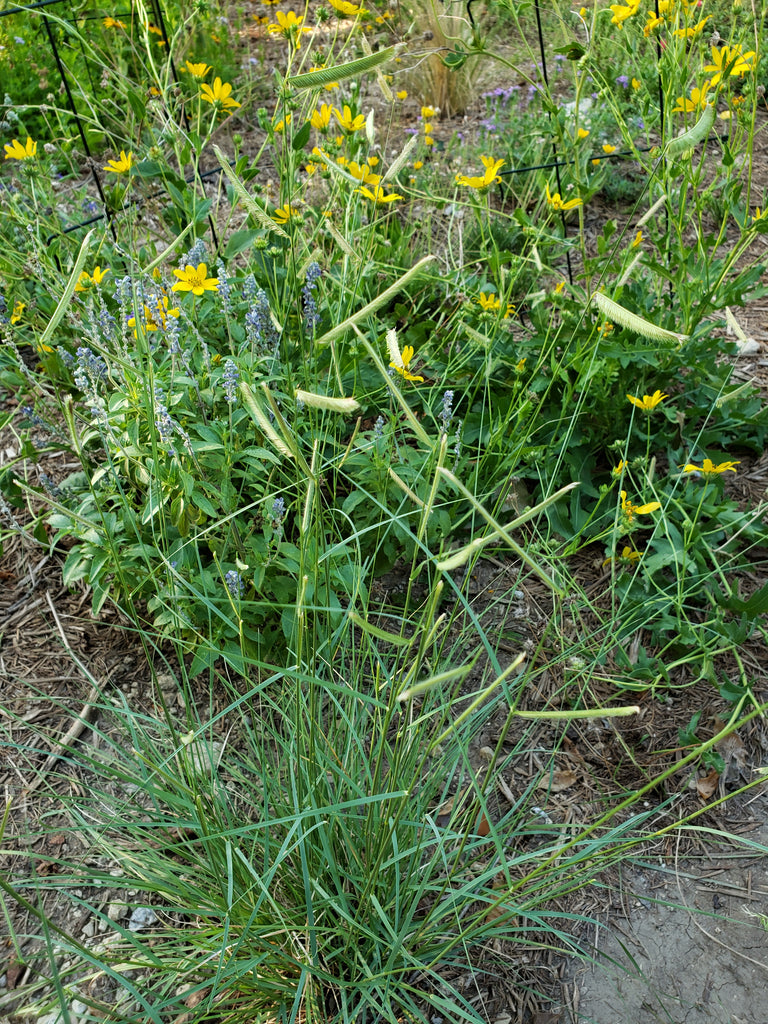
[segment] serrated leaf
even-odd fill
[[[768,582],[750,597],[743,605],[743,611],[751,619],[768,611]]]

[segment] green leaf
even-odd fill
[[[198,224],[205,219],[208,215],[212,205],[212,199],[207,198],[193,207],[195,222]]]
[[[746,697],[751,692],[749,687],[740,685],[730,680],[726,680],[719,688],[719,693],[722,698],[730,703],[734,704]]]
[[[751,620],[768,611],[768,582],[764,586],[757,591],[747,600],[743,603],[742,610]]]
[[[309,140],[310,136],[311,125],[309,121],[305,121],[304,125],[299,130],[294,136],[291,143],[293,151],[299,151],[303,149]]]
[[[195,490],[191,496],[191,500],[193,504],[210,518],[215,520],[218,514],[218,511],[210,500],[198,490]]]
[[[143,121],[146,113],[146,104],[142,97],[133,89],[128,89],[127,94],[128,102],[134,115],[139,122]]]
[[[457,70],[464,66],[470,54],[465,51],[455,50],[457,51],[451,51],[441,57],[442,63],[451,70]]]
[[[196,649],[190,669],[190,676],[194,677],[207,669],[211,669],[218,657],[218,652],[207,644],[203,644]]]
[[[241,229],[233,233],[230,237],[226,245],[224,252],[225,260],[228,260],[250,248],[254,241],[260,236],[261,232],[256,230],[248,229]]]
[[[391,46],[372,54],[345,64],[319,70],[288,78],[285,83],[286,87],[299,90],[321,88],[333,82],[360,76],[388,61],[396,55],[398,47]]]
[[[84,579],[87,574],[87,568],[82,552],[82,548],[78,545],[70,551],[62,568],[62,582],[66,588]]]
[[[151,160],[145,160],[140,162],[136,166],[136,170],[139,176],[143,178],[150,178],[160,176],[162,173],[162,167],[157,161]]]
[[[186,202],[184,194],[173,184],[170,182],[166,182],[166,187],[171,197],[176,204],[183,209],[186,209]]]
[[[92,585],[92,592],[91,611],[93,616],[97,617],[109,595],[110,589],[110,585],[99,582]]]
[[[94,585],[103,569],[110,559],[110,553],[107,549],[99,552],[91,560],[88,572],[88,578],[91,585]]]
[[[678,729],[678,733],[679,741],[682,746],[694,746],[700,742],[696,735],[696,731],[701,717],[701,711],[697,711],[692,717],[687,726]]]
[[[710,749],[702,754],[702,764],[706,767],[714,769],[718,775],[722,774],[725,769],[725,762],[722,756],[716,751]]]
[[[768,582],[758,590],[746,601],[732,595],[727,596],[719,590],[712,595],[717,604],[729,610],[746,615],[751,621],[768,610]]]
[[[570,61],[578,61],[586,54],[586,50],[580,43],[573,41],[566,46],[553,50],[557,54],[563,55]]]
[[[187,502],[183,495],[177,495],[173,500],[171,504],[171,521],[178,530],[181,537],[185,537],[188,535],[192,525],[196,523],[198,518],[196,508]]]

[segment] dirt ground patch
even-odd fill
[[[762,1024],[766,1021],[765,988],[768,965],[768,830],[764,824],[767,799],[762,795],[751,807],[761,823],[741,836],[740,844],[713,836],[701,837],[705,850],[696,860],[689,857],[670,863],[646,855],[622,870],[620,903],[615,903],[615,892],[596,943],[599,954],[596,965],[573,973],[575,1000],[569,1009],[575,1024],[613,1024],[620,1021],[641,1024]]]

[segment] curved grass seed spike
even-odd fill
[[[299,90],[319,88],[336,81],[355,77],[364,74],[395,57],[399,46],[393,45],[377,52],[348,63],[329,68],[325,68],[288,78],[285,83],[286,87]]]
[[[681,135],[669,141],[665,149],[665,155],[670,158],[674,158],[693,148],[699,143],[705,140],[714,124],[715,114],[715,104],[708,104],[696,124]]]
[[[554,593],[562,597],[565,593],[559,585],[545,573],[526,551],[517,544],[508,532],[510,528],[514,528],[528,520],[569,491],[580,485],[577,481],[564,486],[546,499],[524,513],[507,526],[502,526],[495,519],[453,473],[443,467],[439,467],[438,472],[452,484],[473,507],[491,528],[494,537],[502,539]],[[442,571],[446,565],[450,570],[461,566],[479,547],[471,543],[448,559],[436,563],[436,567]]]
[[[353,397],[332,397],[305,391],[298,388],[295,392],[296,399],[306,405],[328,411],[347,414],[355,412],[361,407]]]
[[[649,209],[637,222],[635,226],[639,229],[651,220],[659,209],[667,202],[667,195],[663,195],[657,199]]]
[[[245,382],[240,382],[239,389],[245,406],[253,419],[278,452],[287,457],[295,460],[296,454],[276,431],[266,414],[257,403],[253,394]]]
[[[619,287],[625,285],[630,278],[634,269],[643,257],[643,253],[639,251],[626,268],[617,283]]]
[[[51,338],[64,315],[73,295],[87,258],[91,241],[96,229],[92,229],[84,238],[74,266],[66,286],[50,320],[46,326],[38,342],[41,351]]]
[[[626,717],[640,713],[640,707],[635,705],[609,708],[550,711],[526,711],[514,710],[510,712],[514,716],[529,720],[551,720],[594,719],[604,717]]]
[[[754,391],[757,385],[756,379],[752,378],[736,388],[735,390],[721,396],[716,399],[714,404],[716,409],[720,409],[725,405],[743,396],[747,396]]]
[[[394,100],[394,97],[387,81],[379,68],[377,66],[376,71],[377,82],[386,102],[391,104]],[[368,38],[363,34],[358,37],[366,57],[373,55]]]
[[[212,145],[215,155],[223,172],[232,186],[237,196],[242,202],[247,211],[259,223],[261,227],[287,239],[290,237],[266,212],[253,198],[247,191],[245,187],[229,164],[229,160],[217,145]]]
[[[412,136],[406,143],[402,151],[385,172],[382,178],[382,183],[386,182],[396,177],[399,172],[407,162],[414,148],[418,145],[419,141],[418,136]]]
[[[528,509],[509,523],[492,529],[490,533],[475,538],[467,544],[454,552],[447,557],[436,562],[436,568],[443,572],[452,571],[463,566],[477,553],[490,543],[495,543],[506,538],[510,530],[514,529],[528,521],[569,492],[580,485],[577,481],[566,485],[532,508]],[[447,471],[442,472],[452,481],[457,479]],[[478,502],[478,510],[482,509]]]
[[[595,292],[592,296],[590,301],[607,319],[624,327],[650,340],[659,341],[673,341],[681,345],[689,340],[689,336],[684,334],[670,331],[653,324],[628,310],[600,292]]]
[[[725,308],[726,321],[731,330],[735,333],[740,342],[744,343],[748,341],[747,336],[736,318],[729,307],[727,305]]]
[[[397,294],[416,276],[420,273],[425,266],[437,257],[431,255],[427,255],[417,262],[404,274],[387,289],[355,313],[320,337],[314,340],[317,346],[328,344],[340,337],[363,319],[387,303],[393,296]]]

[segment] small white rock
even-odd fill
[[[754,339],[755,338],[747,337],[743,340],[737,338],[735,342],[738,350],[738,356],[746,356],[761,351],[761,344]]]
[[[127,912],[127,908],[124,903],[114,902],[109,904],[107,911],[107,915],[108,919],[114,922],[118,922],[124,917]]]
[[[158,917],[151,907],[138,907],[133,910],[130,918],[128,927],[131,931],[136,932],[144,930],[150,927],[158,921]]]

